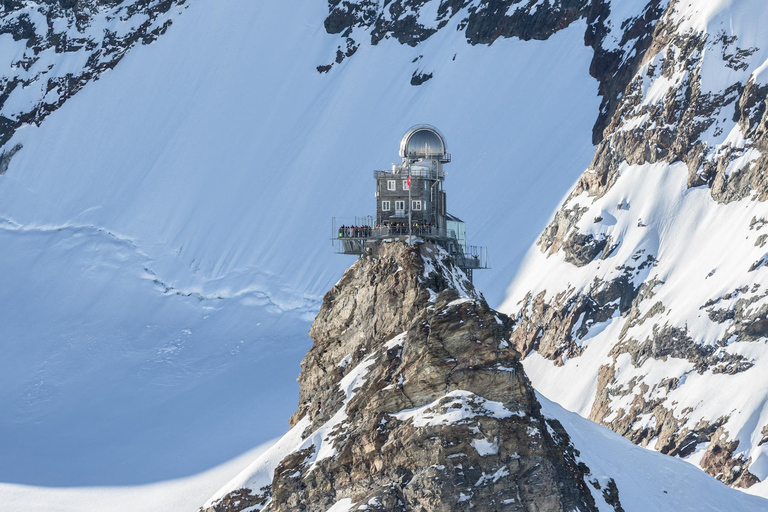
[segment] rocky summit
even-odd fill
[[[247,471],[250,476],[234,484],[206,505],[205,512],[229,512],[243,510],[296,511],[344,510],[405,511],[503,510],[508,511],[597,511],[594,499],[584,480],[589,470],[575,459],[578,455],[558,421],[542,417],[541,407],[520,362],[520,355],[509,343],[512,321],[492,309],[441,249],[427,243],[411,247],[395,241],[358,260],[326,296],[310,332],[314,343],[301,364],[299,409],[291,419],[292,429],[259,461]],[[606,499],[618,505],[617,493],[605,493]]]

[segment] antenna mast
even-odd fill
[[[411,166],[409,162],[408,167],[408,181],[407,179],[408,187],[408,213],[409,245],[412,245],[413,241],[412,240],[412,211],[411,188]]]

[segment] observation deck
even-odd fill
[[[371,245],[383,242],[396,240],[410,242],[421,240],[434,242],[444,248],[452,258],[457,266],[466,272],[470,278],[472,270],[489,269],[487,247],[460,244],[456,233],[443,227],[425,226],[412,226],[410,231],[406,222],[383,226],[374,224],[375,219],[371,216],[365,217],[356,217],[345,222],[335,217],[332,220],[332,235],[331,239],[338,254],[359,255],[367,254]]]

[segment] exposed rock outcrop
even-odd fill
[[[646,5],[622,19],[613,14],[614,8],[609,0],[554,0],[544,3],[520,0],[500,0],[485,2],[474,0],[397,0],[382,3],[369,0],[356,0],[350,1],[328,0],[329,14],[325,21],[325,31],[343,37],[334,56],[336,64],[353,55],[362,43],[377,44],[392,37],[402,44],[415,46],[442,30],[446,30],[453,20],[456,27],[465,34],[467,42],[472,45],[490,45],[500,38],[518,38],[524,40],[545,40],[579,20],[587,22],[584,41],[595,52],[588,72],[599,81],[599,91],[602,101],[593,130],[593,142],[602,141],[604,132],[620,103],[624,90],[639,68],[646,51],[651,44],[658,20],[664,12],[665,0],[649,0]],[[318,72],[328,72],[334,63],[318,66]],[[432,76],[427,72],[417,70],[421,76]],[[411,80],[412,85],[419,85],[424,82]]]
[[[765,291],[766,237],[757,233],[763,228],[768,194],[766,115],[768,87],[759,71],[764,67],[766,39],[728,24],[741,14],[726,9],[707,12],[707,2],[650,2],[642,19],[649,23],[639,33],[634,64],[622,69],[630,74],[612,84],[614,107],[608,116],[592,161],[537,242],[542,262],[527,272],[562,276],[561,282],[517,290],[512,312],[518,325],[511,339],[525,357],[534,351],[558,368],[587,353],[586,344],[602,344],[601,359],[588,386],[596,380],[590,417],[635,441],[673,455],[686,456],[701,450],[700,465],[725,483],[746,487],[758,480],[747,468],[761,454],[740,429],[752,429],[729,407],[702,413],[695,400],[685,406],[679,404],[691,377],[701,389],[725,375],[738,377],[759,367],[760,346],[768,337],[768,295]],[[735,214],[737,207],[755,212],[749,225]],[[731,233],[737,233],[747,249],[732,247]],[[721,239],[718,249],[702,249],[712,239]],[[642,187],[651,178],[657,185],[655,191]],[[697,400],[705,404],[717,389]],[[727,252],[728,264],[718,257]],[[635,33],[625,25],[624,34]]]
[[[588,468],[581,464],[562,427],[555,420],[546,420],[519,360],[519,353],[508,343],[511,320],[490,308],[443,251],[428,244],[413,247],[392,242],[354,264],[326,297],[310,333],[315,342],[302,363],[299,409],[292,419],[286,449],[269,480],[244,482],[209,504],[207,511],[265,510],[274,511],[324,511],[338,503],[355,504],[355,510],[403,511],[507,510],[512,511],[596,511],[595,500],[587,483]],[[598,499],[618,504],[618,490],[610,490]]]
[[[0,175],[18,148],[1,151],[17,129],[26,124],[38,124],[91,81],[95,80],[107,70],[114,68],[129,50],[138,44],[149,44],[166,32],[172,22],[171,16],[173,9],[185,4],[186,0],[49,0],[39,2],[29,2],[18,0],[3,0],[0,18],[0,36],[7,34],[12,37],[17,56],[0,78]],[[5,38],[3,45],[11,45]]]

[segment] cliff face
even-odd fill
[[[362,44],[376,45],[390,37],[402,44],[417,46],[440,31],[457,30],[465,34],[467,43],[473,45],[490,45],[499,38],[518,38],[524,40],[545,40],[578,21],[585,22],[584,44],[592,48],[594,53],[589,72],[599,83],[599,93],[602,99],[593,129],[593,141],[598,144],[620,102],[625,88],[642,63],[642,58],[652,41],[659,20],[669,0],[647,0],[627,2],[611,2],[607,0],[552,0],[545,3],[519,0],[478,1],[474,0],[397,0],[383,3],[369,0],[344,1],[329,0],[329,14],[325,21],[325,28],[330,33],[340,35],[343,40],[338,46],[334,62],[317,67],[320,72],[329,72],[334,65],[355,54]],[[420,85],[433,77],[433,70],[423,67],[416,58],[411,85]]]
[[[38,124],[88,83],[115,66],[136,44],[149,44],[166,32],[172,22],[171,17],[187,0],[49,0],[37,2],[25,2],[18,0],[5,0],[0,18],[0,38],[9,55],[8,67],[0,71],[0,175],[6,170],[10,160],[20,147],[3,148],[16,131],[25,124]]]
[[[292,429],[264,459],[207,505],[209,511],[261,510],[280,511],[324,511],[335,505],[359,506],[361,510],[402,511],[504,510],[549,511],[596,510],[595,501],[585,481],[589,469],[576,461],[577,454],[557,421],[545,419],[516,351],[508,342],[512,321],[491,309],[441,251],[427,244],[412,248],[400,243],[384,244],[377,254],[360,258],[327,295],[310,333],[315,343],[301,364],[299,409],[291,420]]]
[[[767,20],[764,4],[744,1],[737,10],[720,3],[673,1],[666,5],[633,77],[627,83],[591,163],[540,238],[503,308],[519,322],[511,342],[537,365],[545,394],[643,445],[692,460],[725,483],[746,487],[768,477],[768,454],[762,437],[768,423],[765,401],[767,283],[764,227],[768,218],[766,168],[766,99],[768,92],[764,70],[768,51],[768,39],[755,30],[757,20]],[[571,379],[580,390],[568,396],[543,381]]]

